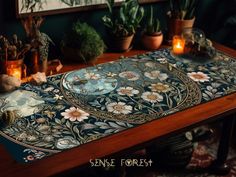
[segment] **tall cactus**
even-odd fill
[[[169,11],[168,15],[172,18],[184,20],[190,19],[194,18],[195,8],[196,8],[197,0],[169,0]]]
[[[147,24],[144,31],[145,31],[146,34],[150,35],[154,35],[156,33],[160,32],[160,23],[159,19],[154,19],[153,16],[153,8],[151,5],[150,10],[150,14],[147,21]]]

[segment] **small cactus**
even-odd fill
[[[160,27],[160,23],[159,19],[154,19],[153,16],[153,8],[151,5],[150,10],[150,16],[149,16],[147,21],[149,22],[147,24],[144,31],[147,35],[154,35],[160,32],[161,31]]]

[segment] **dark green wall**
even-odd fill
[[[197,11],[197,15],[196,26],[201,29],[206,33],[207,37],[211,38],[213,40],[233,48],[236,49],[236,0],[200,0],[199,7],[198,5]],[[231,24],[228,23],[229,19],[233,19]]]
[[[227,18],[234,14],[236,16],[236,0],[199,0],[199,4],[197,8],[196,21],[195,26],[200,28],[212,39],[232,47],[236,47],[232,44],[234,39],[236,41],[236,34],[235,26],[225,27],[224,25]],[[106,13],[106,8],[101,10],[81,12],[47,16],[46,19],[41,28],[41,30],[49,35],[53,40],[56,44],[55,53],[59,53],[59,44],[63,36],[70,28],[73,22],[74,22],[78,19],[85,21],[94,27],[100,33],[103,38],[105,38],[105,30],[103,25],[101,21],[101,17]],[[16,19],[15,14],[15,0],[4,0],[0,2],[0,34],[10,35],[15,33],[24,38],[24,31],[19,20]],[[163,30],[167,29],[166,28],[166,15],[167,2],[159,2],[154,5],[155,15],[160,18]],[[151,6],[146,4],[147,5],[143,5],[146,9]]]
[[[100,33],[103,38],[106,38],[104,25],[102,23],[101,19],[107,11],[107,9],[100,9],[98,10],[88,11],[56,15],[46,16],[45,21],[40,30],[46,33],[52,38],[56,45],[54,53],[59,53],[59,46],[61,40],[64,35],[71,27],[72,23],[79,19],[80,20],[86,22],[92,26]],[[0,1],[0,33],[8,36],[17,33],[20,37],[24,38],[25,36],[23,28],[21,25],[20,21],[16,19],[15,14],[15,7],[14,0],[8,1]],[[163,15],[164,15],[166,11],[166,7],[167,3],[166,2],[162,2],[154,5],[154,9],[156,13],[155,16],[160,18],[163,25],[164,30],[166,23],[165,19]],[[142,6],[147,8],[151,6],[146,4]]]

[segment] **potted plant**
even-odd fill
[[[49,45],[50,43],[54,44],[50,37],[46,34],[40,31],[40,29],[39,29],[42,24],[44,20],[42,17],[29,15],[25,18],[22,19],[22,24],[26,33],[28,42],[30,43],[31,47],[30,53],[28,58],[30,58],[26,62],[28,66],[29,70],[29,74],[40,72],[45,72],[47,71],[48,63],[48,59]]]
[[[169,0],[169,8],[170,8],[167,14],[167,15],[169,19],[169,25],[168,23],[169,29],[169,40],[171,40],[172,39],[174,35],[180,35],[182,32],[184,28],[192,28],[194,24],[195,18],[195,10],[197,2],[197,0]]]
[[[160,23],[159,19],[154,19],[153,16],[153,8],[151,5],[150,11],[150,15],[147,21],[147,23],[143,32],[142,33],[141,40],[144,47],[149,50],[155,50],[159,48],[163,40],[163,35],[160,28]]]
[[[81,61],[85,62],[85,63],[94,61],[96,58],[104,52],[106,47],[102,39],[99,35],[95,30],[95,29],[90,26],[86,23],[82,23],[78,20],[77,22],[73,24],[72,30],[68,33],[65,36],[61,43],[61,48],[64,55],[67,59],[81,62]]]
[[[0,73],[3,74],[8,74],[16,76],[20,79],[21,79],[23,73],[22,70],[24,62],[24,58],[25,54],[29,49],[30,51],[31,46],[32,45],[28,44],[23,45],[22,41],[18,39],[17,35],[15,33],[9,41],[5,36],[0,36]],[[14,72],[14,73],[11,72],[15,71]]]
[[[121,4],[120,8],[115,11],[114,4],[114,0],[107,0],[107,5],[109,10],[109,14],[104,16],[102,19],[104,24],[107,28],[110,39],[109,46],[112,50],[118,51],[120,52],[127,51],[130,47],[132,40],[137,28],[138,28],[141,20],[142,20],[144,13],[144,8],[140,7],[137,1],[138,0],[126,0]]]

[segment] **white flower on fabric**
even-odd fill
[[[110,72],[109,71],[106,75],[108,76],[106,77],[113,77],[117,75],[117,74]]]
[[[134,81],[139,79],[139,74],[136,73],[132,71],[126,71],[121,73],[120,72],[119,77],[124,78],[128,79],[126,80]]]
[[[153,80],[158,78],[160,81],[163,81],[167,79],[168,77],[168,75],[164,73],[159,72],[161,71],[156,70],[155,71],[147,72],[144,73],[144,75],[150,79],[152,79]]]
[[[144,64],[146,65],[145,66],[149,67],[150,68],[154,68],[155,67],[155,63],[153,62],[148,62]]]
[[[62,112],[61,115],[64,116],[65,119],[68,119],[73,122],[75,121],[79,121],[79,122],[84,120],[87,119],[88,119],[89,113],[87,113],[80,109],[79,108],[71,107],[70,109],[66,109],[65,112]]]
[[[231,71],[226,69],[221,69],[220,72],[224,74],[227,73],[229,73]]]
[[[129,87],[119,87],[121,88],[117,89],[117,91],[119,95],[123,95],[132,96],[139,93],[139,91],[134,89],[135,88]]]
[[[207,86],[206,89],[203,94],[203,98],[207,100],[211,100],[212,99],[217,98],[223,95],[223,92],[219,91],[218,88],[219,88],[221,84],[217,83],[212,83],[212,84]]]
[[[116,102],[112,102],[114,103],[110,103],[106,106],[109,113],[110,112],[117,114],[127,114],[131,113],[133,108],[131,108],[133,107],[129,105],[125,105],[127,104],[123,102],[118,102],[118,103]]]
[[[144,92],[141,97],[146,101],[153,103],[159,102],[163,101],[163,96],[157,93],[153,92]]]
[[[84,75],[86,79],[96,80],[100,79],[100,75],[98,74],[97,74],[90,72],[86,72],[88,73],[84,73],[86,74]]]
[[[52,86],[49,87],[43,90],[46,92],[49,92],[55,89],[53,88],[55,87],[50,87]]]
[[[152,85],[148,87],[154,92],[161,92],[165,93],[171,90],[172,89],[168,86],[170,85],[159,83],[155,83],[157,84],[150,84]]]
[[[204,72],[192,72],[187,74],[188,76],[189,77],[193,80],[197,82],[204,82],[209,81],[210,77],[207,76],[209,75],[202,73]]]
[[[159,58],[156,60],[163,64],[167,63],[167,58]]]
[[[61,96],[57,94],[56,93],[54,99],[57,100],[62,100],[63,96]]]

